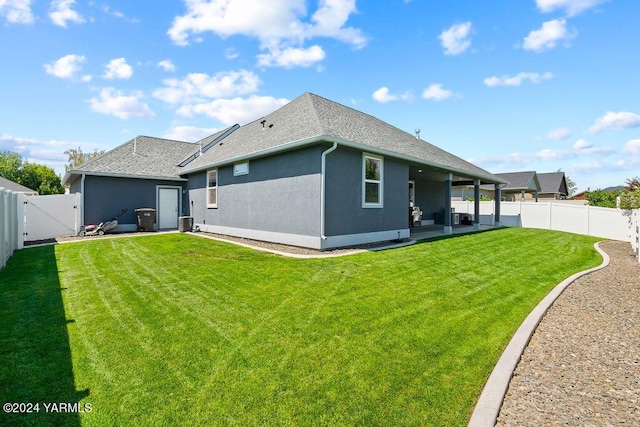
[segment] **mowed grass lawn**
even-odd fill
[[[56,423],[70,425],[295,425],[465,425],[483,385],[508,341],[527,314],[556,284],[575,272],[598,265],[602,260],[593,248],[596,239],[578,235],[532,229],[503,229],[425,242],[404,248],[325,259],[291,259],[190,235],[178,234],[90,240],[77,243],[24,249],[16,253],[0,273],[0,401],[5,402],[40,402],[40,412],[0,417],[0,425]],[[45,413],[44,402],[79,402],[80,414]]]

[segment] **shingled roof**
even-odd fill
[[[540,184],[538,181],[536,171],[525,171],[521,172],[501,173],[495,174],[509,183],[501,190],[505,191],[514,190],[536,191],[540,191]]]
[[[185,166],[183,173],[187,174],[205,169],[278,152],[324,141],[337,141],[344,145],[357,147],[380,154],[400,158],[445,172],[459,173],[469,178],[481,179],[485,181],[503,183],[501,179],[483,169],[370,115],[310,93],[306,93],[279,109],[262,118],[239,128],[194,161]]]
[[[38,192],[34,190],[3,177],[0,177],[0,188],[4,188],[6,190],[10,190],[14,192],[20,193],[24,193],[33,195],[37,195]]]
[[[562,194],[566,196],[568,191],[566,187],[565,175],[564,172],[553,172],[549,173],[539,173],[538,176],[541,188],[541,193],[553,193]]]
[[[138,136],[121,145],[65,174],[63,184],[74,180],[73,176],[82,174],[108,176],[147,178],[174,180],[185,180],[179,176],[182,169],[178,164],[184,159],[200,150],[199,144],[171,140],[146,136]]]

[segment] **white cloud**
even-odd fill
[[[356,13],[355,0],[320,0],[316,11],[308,18],[307,3],[303,0],[280,0],[276,2],[266,2],[262,0],[185,0],[187,10],[184,15],[175,17],[172,25],[167,33],[173,42],[179,45],[188,45],[190,36],[210,32],[224,38],[234,35],[242,35],[258,39],[261,49],[268,52],[261,60],[273,65],[292,66],[296,63],[290,59],[277,60],[283,52],[295,53],[299,54],[305,52],[308,57],[299,63],[306,66],[309,60],[308,55],[318,58],[319,51],[316,47],[312,50],[304,48],[304,42],[315,37],[325,37],[337,39],[358,49],[365,47],[369,39],[358,29],[344,26],[352,13]]]
[[[220,130],[216,128],[204,128],[192,126],[173,126],[165,133],[163,137],[169,139],[180,141],[193,142],[199,141],[199,140],[211,135]]]
[[[623,151],[630,154],[635,155],[640,155],[640,139],[635,139],[627,142],[624,147]]]
[[[378,102],[383,103],[400,100],[407,100],[411,99],[411,94],[408,92],[398,95],[390,93],[388,87],[382,87],[377,90],[372,94],[372,98]]]
[[[437,37],[440,39],[446,55],[457,55],[462,53],[471,46],[471,42],[468,38],[471,32],[472,26],[471,22],[469,21],[460,24],[456,24],[445,30]]]
[[[52,22],[56,25],[66,28],[68,22],[81,23],[86,22],[82,16],[72,9],[72,6],[77,2],[74,0],[51,0],[51,9],[49,16]]]
[[[592,144],[588,142],[583,139],[579,139],[574,145],[574,148],[578,150],[584,150],[589,149],[593,147],[593,144]]]
[[[605,115],[597,119],[594,125],[589,128],[589,133],[598,133],[604,130],[615,129],[621,129],[632,128],[640,126],[640,115],[629,112],[607,112]]]
[[[499,77],[495,76],[489,77],[484,79],[484,84],[489,87],[504,86],[520,86],[523,82],[527,80],[534,84],[553,78],[553,74],[551,72],[547,72],[543,74],[527,72],[522,72],[514,76],[509,76],[507,75]]]
[[[192,73],[187,75],[183,80],[175,79],[167,79],[163,80],[164,87],[155,91],[152,96],[171,104],[195,102],[201,102],[208,98],[222,98],[248,94],[255,92],[261,82],[258,76],[252,72],[243,69],[238,71],[220,72],[212,76],[202,73]]]
[[[31,10],[31,0],[0,0],[0,16],[4,16],[9,23],[31,24],[34,20]]]
[[[240,55],[235,49],[231,47],[232,48],[227,48],[225,51],[225,58],[229,59],[230,60],[238,58]]]
[[[125,120],[136,117],[154,117],[155,115],[145,103],[141,101],[143,94],[139,91],[134,91],[130,94],[126,95],[122,92],[110,87],[102,89],[98,98],[91,98],[89,101],[91,111],[107,115],[111,115]]]
[[[560,128],[550,131],[546,136],[546,138],[552,140],[561,140],[567,138],[571,134],[569,130],[565,128]]]
[[[157,66],[167,72],[175,72],[176,68],[172,61],[167,59],[162,61],[158,62]]]
[[[284,105],[289,102],[288,99],[254,95],[248,98],[217,99],[210,102],[193,105],[183,106],[178,110],[178,114],[188,117],[198,114],[202,114],[218,120],[226,125],[231,125],[236,123],[243,124],[267,114]]]
[[[544,23],[540,29],[531,31],[528,36],[524,38],[523,49],[540,52],[554,48],[558,42],[563,40],[567,41],[575,37],[577,33],[575,30],[569,31],[566,26],[567,23],[565,19],[556,19]]]
[[[92,152],[97,149],[104,149],[105,147],[99,146],[93,143],[73,141],[49,140],[41,140],[30,138],[17,137],[7,134],[0,134],[0,151],[9,151],[18,153],[27,161],[44,165],[52,168],[60,175],[64,174],[64,167],[68,161],[68,157],[63,152],[70,148],[81,147],[84,152]]]
[[[125,58],[118,58],[110,61],[105,67],[105,72],[102,78],[109,79],[129,79],[133,74],[133,68],[127,63]]]
[[[289,47],[282,50],[278,49],[271,49],[269,53],[257,55],[258,64],[262,66],[275,66],[287,68],[291,68],[296,66],[307,67],[323,60],[326,55],[323,49],[317,44],[306,49],[302,48],[293,48]]]
[[[432,84],[422,92],[422,97],[426,99],[430,99],[438,101],[450,98],[454,94],[450,91],[442,88],[442,84]]]
[[[85,57],[82,55],[69,54],[49,64],[44,64],[45,71],[49,74],[53,75],[59,78],[72,78],[80,70],[82,65],[85,61]]]
[[[603,3],[608,0],[536,0],[537,8],[543,13],[549,13],[558,10],[564,10],[567,15],[571,17],[597,5]]]

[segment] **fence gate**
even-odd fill
[[[81,202],[80,193],[73,194],[36,196],[27,196],[24,203],[25,207],[24,240],[29,241],[48,239],[56,237],[69,236],[76,235],[80,225],[80,204]]]

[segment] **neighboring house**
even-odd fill
[[[0,188],[4,188],[6,190],[10,190],[17,193],[23,193],[26,195],[38,195],[38,192],[22,185],[14,182],[3,177],[0,177]]]
[[[526,171],[522,172],[498,173],[494,176],[496,176],[504,180],[508,184],[501,186],[501,193],[502,201],[516,201],[537,200],[537,195],[541,189],[541,185],[538,179],[538,174],[534,171]],[[455,189],[452,195],[454,200],[463,201],[474,199],[474,191],[473,186],[463,186]],[[495,196],[494,189],[492,185],[482,185],[480,189],[480,195],[493,200]]]
[[[244,126],[233,126],[207,138],[204,142],[192,144],[138,136],[134,155],[135,141],[130,141],[66,175],[63,181],[85,194],[85,223],[89,214],[96,216],[113,215],[122,207],[157,207],[159,220],[156,228],[177,228],[163,220],[164,215],[177,221],[178,214],[193,216],[195,225],[204,231],[321,249],[409,237],[409,207],[416,206],[422,210],[424,220],[433,221],[441,217],[445,232],[451,232],[451,210],[451,193],[455,186],[473,184],[476,191],[483,185],[494,185],[495,195],[506,181],[464,160],[369,115],[310,93],[306,93],[268,115]],[[177,189],[178,203],[165,208],[162,189]],[[92,204],[99,204],[102,208],[94,209]],[[124,196],[119,205],[113,202]],[[150,159],[149,167],[142,159]],[[170,212],[177,205],[178,212]]]
[[[541,173],[537,174],[541,189],[538,193],[538,198],[546,200],[563,200],[567,199],[568,193],[568,189],[566,179],[564,172],[553,172],[551,173]]]

